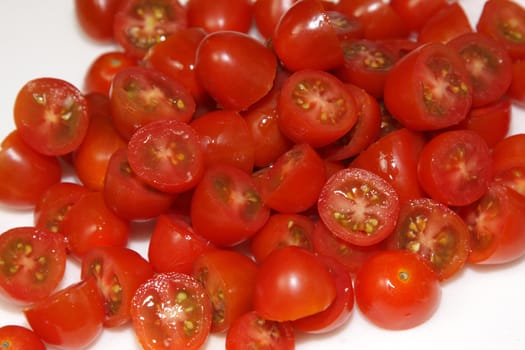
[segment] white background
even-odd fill
[[[364,349],[371,350],[388,348],[409,350],[432,349],[525,349],[525,263],[523,259],[510,265],[493,268],[468,268],[458,277],[444,283],[441,306],[433,318],[424,324],[412,330],[395,332],[387,331],[375,327],[362,318],[357,309],[348,325],[335,334],[298,340],[297,350],[330,349]],[[87,67],[97,55],[111,48],[89,42],[77,28],[73,10],[73,0],[1,0],[0,8],[0,138],[4,138],[13,128],[12,105],[19,88],[30,79],[46,76],[64,79],[80,87]],[[134,350],[141,349],[128,326],[117,330],[108,330],[89,348],[95,350],[119,349]],[[0,208],[0,233],[15,226],[32,225],[32,217],[30,212],[13,212]],[[11,324],[27,325],[18,307],[0,300],[0,325]],[[462,0],[473,24],[481,11],[484,0]],[[525,132],[525,112],[514,108],[512,133]],[[213,336],[204,349],[224,349],[223,337]],[[63,286],[78,280],[78,268],[69,266]],[[146,242],[132,241],[133,247],[144,253]],[[525,5],[525,0],[518,0],[520,4]]]

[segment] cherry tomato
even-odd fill
[[[62,169],[60,163],[56,157],[44,155],[36,151],[25,143],[21,138],[17,130],[12,130],[2,141],[0,145],[0,202],[5,206],[22,209],[33,208],[47,189],[61,180],[62,174]]]
[[[204,157],[199,137],[194,128],[184,122],[172,119],[166,119],[152,122],[139,129],[133,135],[128,143],[128,162],[134,173],[147,184],[159,190],[174,193],[182,192],[193,188],[202,177],[204,169]]]
[[[363,315],[372,322],[382,328],[397,330],[413,328],[430,319],[436,311],[441,299],[441,289],[439,281],[431,268],[424,259],[413,253],[400,250],[387,250],[371,256],[363,265],[356,276],[354,288],[357,306]]]
[[[331,69],[340,66],[343,62],[343,54],[336,31],[335,26],[331,21],[321,1],[317,0],[303,0],[295,3],[283,14],[277,24],[272,37],[272,45],[277,55],[287,69],[294,71],[305,69],[322,70]]]
[[[132,67],[137,65],[137,60],[121,51],[109,51],[101,54],[95,58],[88,68],[84,78],[84,91],[87,93],[99,93],[109,95],[112,80],[118,71],[128,67]]]
[[[399,214],[399,198],[394,188],[378,175],[366,170],[357,168],[348,168],[340,171],[331,176],[324,186],[319,196],[318,207],[320,217],[329,230],[338,237],[352,244],[363,246],[373,245],[385,239],[394,229]]]
[[[66,154],[76,149],[82,141],[88,129],[89,119],[87,101],[78,88],[63,80],[54,78],[37,78],[26,83],[19,91],[15,101],[14,110],[14,116],[15,124],[21,138],[30,146],[40,153],[53,156]]]
[[[160,273],[143,283],[136,292],[132,300],[131,312],[134,330],[139,342],[145,350],[175,350],[182,349],[195,350],[200,349],[207,339],[211,326],[212,306],[205,289],[195,278],[185,274],[170,272],[172,273]]]
[[[170,35],[178,30],[183,29],[187,27],[187,12],[184,6],[177,0],[122,0],[122,3],[115,15],[114,20],[113,35],[116,42],[129,54],[138,58],[144,57],[148,50],[156,44],[163,41]]]
[[[247,348],[252,348],[256,349],[263,348],[269,348],[275,350],[291,350],[295,349],[295,338],[294,329],[291,323],[271,321],[262,318],[254,311],[250,311],[239,317],[232,323],[226,335],[226,350],[243,350]]]
[[[417,0],[413,1],[397,0],[391,0],[390,5],[399,16],[408,28],[416,31],[420,29],[428,19],[432,17],[432,15],[448,5],[447,0]]]
[[[512,80],[507,93],[514,103],[521,106],[525,106],[525,60],[519,60],[512,63]]]
[[[253,309],[253,302],[255,281],[257,269],[257,265],[248,257],[241,253],[232,250],[210,250],[202,253],[196,260],[193,267],[193,276],[199,280],[206,290],[211,301],[213,310],[212,319],[211,332],[217,333],[226,331],[237,318]]]
[[[104,42],[113,41],[113,23],[115,14],[123,1],[124,0],[75,0],[75,15],[78,22],[84,33],[92,39],[97,41]]]
[[[149,261],[156,272],[178,272],[188,274],[192,273],[195,260],[204,252],[215,248],[209,241],[198,235],[194,231],[191,225],[181,217],[173,214],[163,214],[158,217],[149,241],[147,254]]]
[[[406,127],[416,130],[435,130],[453,125],[465,118],[472,105],[472,87],[469,74],[459,54],[451,48],[440,43],[430,43],[419,47],[407,54],[392,67],[385,81],[384,92],[384,99],[386,107],[394,117]],[[404,91],[403,95],[398,93]]]
[[[116,128],[126,140],[130,139],[134,132],[143,126],[154,121],[167,119],[187,122],[191,120],[195,111],[196,105],[194,100],[188,89],[176,80],[172,79],[157,71],[141,67],[129,67],[118,72],[113,79],[110,96],[111,110],[111,117]]]
[[[439,280],[444,280],[449,278],[460,271],[466,263],[470,250],[470,241],[467,226],[458,214],[447,206],[428,198],[421,198],[406,202],[401,208],[396,228],[388,240],[388,247],[406,250],[417,254],[429,262]]]
[[[30,326],[39,337],[48,344],[62,348],[76,349],[85,348],[94,341],[102,332],[105,314],[103,298],[99,291],[95,280],[91,278],[86,280],[72,284],[56,292],[40,302],[33,304],[24,310],[25,317]]]
[[[421,44],[431,42],[439,42],[446,43],[455,37],[464,34],[473,32],[473,28],[463,8],[458,2],[454,2],[447,5],[436,12],[423,24],[418,33],[418,42]]]
[[[116,327],[130,322],[130,310],[131,300],[137,288],[148,279],[152,277],[154,272],[152,266],[138,253],[126,247],[97,247],[92,249],[84,256],[81,266],[81,278],[85,280],[92,277],[96,279],[100,291],[104,297],[105,311],[106,316],[104,322],[104,327]]]
[[[523,150],[525,146],[525,133],[519,133],[506,137],[495,145],[492,152],[492,162],[493,174],[496,176],[501,173],[517,167],[524,166],[525,164],[523,157]]]
[[[219,247],[233,246],[245,241],[251,237],[262,227],[269,217],[270,210],[264,203],[254,181],[249,174],[233,166],[224,164],[208,168],[203,178],[195,188],[191,202],[191,221],[196,232]]]
[[[66,246],[63,237],[47,231],[31,227],[16,227],[3,232],[0,236],[0,290],[6,295],[25,304],[38,301],[46,298],[56,289],[64,276],[66,265]]]
[[[30,329],[23,326],[13,325],[8,325],[0,327],[0,345],[1,343],[4,350],[18,350],[22,349],[41,350],[45,350],[46,348],[44,344],[37,334]]]
[[[481,197],[486,191],[492,176],[492,162],[490,150],[484,139],[473,131],[465,130],[457,130],[444,132],[430,140],[423,148],[420,154],[418,164],[418,179],[422,187],[430,197],[445,204],[453,206],[460,206],[472,203]]]
[[[259,33],[264,39],[270,39],[272,36],[276,26],[281,17],[297,0],[256,0],[253,5],[253,16],[255,25]]]
[[[296,143],[307,143],[314,147],[321,147],[333,142],[343,136],[353,127],[357,120],[357,115],[355,101],[342,82],[332,75],[323,71],[306,69],[293,73],[284,83],[279,96],[278,107],[278,125],[283,134]]]
[[[210,33],[223,30],[230,30],[240,32],[248,33],[252,25],[252,2],[249,0],[188,0],[186,4],[188,24],[189,27],[198,27],[203,28],[206,32]]]
[[[198,79],[205,89],[222,108],[236,110],[245,110],[264,96],[271,90],[277,69],[277,60],[272,51],[254,38],[244,33],[229,31],[220,31],[208,34],[201,42],[196,52],[196,70]]]

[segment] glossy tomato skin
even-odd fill
[[[188,23],[188,27],[198,27],[202,28],[209,33],[222,30],[230,30],[247,33],[250,29],[252,24],[252,2],[248,0],[188,0],[186,4]]]
[[[174,214],[163,214],[158,217],[148,245],[148,260],[151,264],[156,272],[178,272],[188,274],[192,273],[195,260],[204,252],[215,248],[209,241],[198,235],[194,231],[192,227],[184,218]]]
[[[525,165],[523,159],[523,150],[525,146],[525,134],[519,132],[518,134],[512,135],[506,137],[495,145],[492,152],[493,168],[493,172],[495,176],[505,171],[511,170],[511,169]]]
[[[519,60],[512,63],[512,80],[508,90],[507,95],[511,98],[513,102],[521,106],[525,106],[525,60]]]
[[[53,78],[38,78],[29,81],[19,90],[15,102],[13,115],[16,127],[22,139],[35,150],[43,154],[54,156],[64,155],[73,151],[80,145],[87,131],[89,123],[89,117],[87,101],[78,88],[70,83],[61,79]]]
[[[362,313],[373,323],[382,328],[397,330],[408,329],[418,326],[432,317],[438,307],[441,297],[441,286],[435,274],[425,261],[415,254],[410,252],[398,250],[387,250],[370,257],[363,265],[356,276],[354,288],[357,305]]]
[[[253,17],[256,28],[263,38],[267,39],[271,38],[278,22],[281,17],[297,0],[257,0],[253,5]]]
[[[14,208],[25,209],[34,207],[44,192],[51,186],[59,182],[62,176],[62,169],[60,163],[56,157],[44,155],[36,151],[25,143],[20,136],[18,131],[14,130],[7,135],[2,141],[0,148],[0,202],[5,206]]]
[[[317,0],[303,0],[293,4],[282,16],[277,24],[272,37],[272,45],[277,55],[287,69],[294,71],[305,69],[324,70],[335,68],[343,63],[343,53],[334,26],[326,12],[321,1]]]
[[[257,270],[257,266],[253,260],[241,253],[233,251],[217,249],[204,252],[196,259],[193,268],[193,276],[199,280],[205,288],[212,304],[213,312],[211,331],[213,333],[225,332],[237,318],[253,309],[253,301],[255,281]]]
[[[124,139],[129,140],[134,133],[141,127],[154,121],[168,119],[189,122],[193,116],[196,106],[194,99],[188,89],[180,83],[155,70],[137,66],[138,67],[129,67],[118,72],[112,82],[110,97],[111,118],[116,128],[120,132]]]
[[[419,0],[415,1],[393,0],[389,2],[396,13],[398,13],[403,21],[408,27],[409,29],[417,31],[423,26],[431,16],[448,5],[447,0]]]
[[[66,246],[63,237],[47,231],[31,227],[16,227],[3,232],[0,236],[0,259],[2,263],[0,282],[0,290],[5,296],[22,303],[27,304],[45,299],[56,290],[64,275],[66,264]]]
[[[470,252],[470,241],[467,226],[458,214],[447,206],[428,198],[421,198],[408,201],[401,207],[397,224],[395,230],[387,240],[387,247],[395,249],[403,249],[419,255],[428,262],[438,278],[443,281],[456,274],[464,267]]]
[[[494,182],[489,186],[489,190],[479,201],[461,209],[459,213],[468,225],[471,244],[471,252],[467,261],[473,264],[486,264],[491,265],[502,264],[515,261],[525,255],[525,235],[523,231],[525,210],[525,201],[523,196],[503,183]]]
[[[29,349],[36,350],[44,350],[46,349],[45,345],[35,332],[30,329],[23,326],[15,325],[6,325],[1,327],[0,328],[0,342],[5,350]]]
[[[283,84],[278,102],[278,125],[283,134],[296,143],[307,143],[316,148],[330,144],[348,132],[355,124],[357,120],[356,104],[353,97],[338,78],[324,71],[304,69],[294,72]]]
[[[147,67],[151,67],[161,72],[167,76],[180,82],[188,88],[197,103],[203,103],[208,102],[209,97],[196,75],[195,56],[198,46],[207,33],[203,28],[191,27],[176,31],[163,41],[158,43],[149,50],[143,61]]]
[[[423,24],[418,33],[418,42],[421,44],[431,42],[439,42],[446,43],[455,37],[464,34],[473,32],[473,29],[463,7],[459,3],[455,2],[447,5],[436,12]]]
[[[70,285],[56,292],[46,299],[30,306],[24,310],[25,317],[32,329],[48,344],[62,348],[78,349],[85,348],[95,340],[102,332],[105,313],[103,299],[99,291],[95,280],[92,278]]]
[[[399,209],[399,198],[394,188],[380,176],[363,169],[350,167],[337,172],[328,179],[319,196],[318,205],[319,216],[330,231],[338,237],[352,244],[363,246],[369,246],[380,242],[390,235],[394,228],[398,217]]]
[[[259,100],[271,90],[277,69],[277,59],[271,50],[255,39],[247,34],[233,31],[220,31],[208,34],[201,42],[196,52],[196,70],[198,79],[205,89],[222,108],[240,111],[246,109]]]
[[[81,278],[84,280],[90,278],[95,278],[98,284],[98,288],[104,297],[105,313],[104,326],[108,328],[117,327],[126,324],[130,321],[130,310],[131,300],[137,288],[145,281],[153,276],[154,271],[150,263],[143,258],[140,254],[126,247],[98,247],[90,250],[84,257],[81,264]]]
[[[111,84],[112,81],[117,72],[127,67],[131,67],[137,65],[137,60],[122,51],[109,51],[101,54],[94,59],[89,66],[84,77],[84,93],[99,93],[109,95]]]
[[[199,136],[202,149],[203,149],[205,166],[208,167],[219,164],[229,164],[235,166],[248,173],[253,172],[255,152],[254,142],[246,121],[238,112],[229,110],[215,110],[204,114],[193,120],[190,124]]]
[[[269,217],[270,211],[265,204],[259,191],[250,175],[235,167],[223,164],[208,168],[202,179],[196,187],[193,193],[190,212],[192,224],[196,232],[219,247],[226,247],[233,246],[245,241],[251,237],[262,227]]]
[[[157,274],[139,287],[132,300],[131,312],[134,330],[138,340],[145,350],[155,350],[164,349],[173,350],[180,349],[197,350],[204,344],[210,331],[212,311],[212,306],[205,289],[197,280],[189,275],[172,272]],[[172,310],[182,310],[179,312],[169,312]]]
[[[166,37],[180,29],[187,28],[187,12],[184,6],[177,0],[163,0],[159,1],[145,0],[122,0],[122,3],[115,15],[113,23],[113,35],[116,42],[129,54],[135,57],[140,58],[144,57],[148,50],[156,44],[163,41]]]
[[[281,322],[294,320],[315,314],[324,310],[329,307],[336,297],[336,287],[334,278],[327,267],[317,256],[301,247],[289,246],[276,249],[259,264],[255,285],[254,309],[262,318]]]
[[[269,207],[280,212],[287,213],[300,213],[312,207],[316,202],[320,192],[326,180],[326,170],[324,166],[324,162],[314,148],[304,143],[295,145],[276,160],[273,165],[262,170],[258,182],[260,186],[262,198]]]
[[[490,150],[484,139],[474,131],[464,130],[455,130],[441,133],[430,140],[423,148],[420,154],[418,164],[418,179],[422,187],[430,197],[447,205],[456,206],[467,205],[477,200],[485,193],[492,178],[492,162]]]
[[[73,256],[81,260],[84,255],[92,248],[102,246],[126,246],[128,242],[130,233],[130,226],[129,221],[123,219],[115,214],[107,205],[102,192],[92,192],[85,195],[76,202],[67,213],[62,223],[62,228],[67,239],[68,249]]]
[[[477,31],[498,41],[504,45],[513,60],[518,60],[525,57],[525,44],[522,39],[525,33],[525,9],[519,4],[510,0],[490,0],[485,3],[476,26]]]
[[[459,54],[446,45],[439,43],[431,43],[421,46],[407,54],[393,66],[385,81],[384,92],[384,99],[386,107],[393,116],[403,125],[414,130],[434,130],[444,128],[456,124],[465,118],[472,105],[472,87],[469,75]],[[399,90],[405,93],[399,94]]]
[[[75,13],[77,21],[85,34],[90,38],[96,41],[104,42],[113,41],[113,21],[115,14],[123,0],[105,0],[101,1],[95,0],[75,0]]]

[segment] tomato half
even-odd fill
[[[182,349],[195,350],[200,349],[206,340],[210,331],[212,311],[212,307],[205,289],[196,279],[186,274],[173,273],[159,273],[141,285],[136,292],[132,300],[131,312],[134,330],[139,342],[145,350],[175,350]]]
[[[324,186],[318,201],[319,216],[330,231],[338,237],[352,244],[367,246],[375,244],[385,239],[394,230],[399,211],[399,198],[394,188],[378,175],[366,170],[352,167],[340,171],[331,176]]]
[[[0,327],[0,343],[4,350],[18,350],[22,349],[41,350],[45,350],[46,348],[44,344],[37,334],[30,329],[23,326],[13,325],[8,325]]]

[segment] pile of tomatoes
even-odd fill
[[[336,1],[228,0],[76,0],[76,21],[91,41],[115,43],[115,50],[99,55],[88,68],[82,88],[58,78],[38,77],[22,85],[13,104],[14,129],[3,139],[0,150],[0,202],[7,208],[33,211],[33,226],[14,227],[0,234],[0,292],[22,306],[29,328],[13,325],[0,327],[0,341],[4,349],[44,349],[46,344],[66,349],[86,349],[106,328],[132,327],[143,349],[200,349],[212,334],[224,334],[226,349],[294,349],[296,334],[330,334],[349,322],[355,306],[371,322],[384,329],[403,330],[419,326],[433,316],[440,303],[442,283],[458,276],[467,264],[499,265],[520,260],[525,254],[525,134],[509,135],[512,105],[525,106],[525,8],[511,0],[487,0],[474,28],[459,3],[442,0],[342,0]],[[67,264],[78,264],[82,273],[78,282],[61,288]],[[141,226],[148,248],[145,255],[130,248],[136,226]]]

